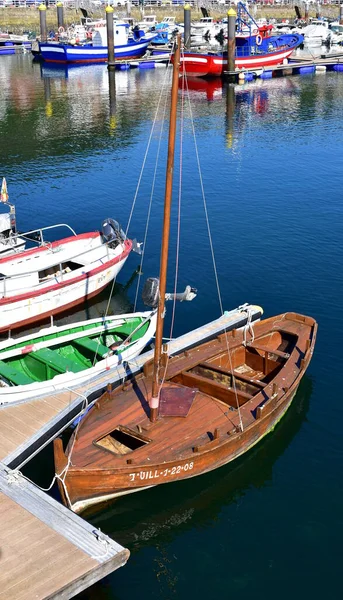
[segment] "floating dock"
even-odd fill
[[[0,463],[0,599],[7,600],[69,599],[126,563],[130,552],[125,549],[47,495],[17,472],[13,472]]]
[[[297,58],[292,57],[287,64],[278,65],[269,67],[240,69],[239,71],[224,71],[223,77],[229,81],[248,80],[253,80],[256,76],[265,79],[269,79],[273,77],[287,76],[301,74],[306,74],[330,71],[343,71],[343,52],[335,54],[324,54],[319,57],[314,57],[310,55]]]

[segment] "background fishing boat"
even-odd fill
[[[291,55],[295,49],[299,47],[303,42],[303,36],[295,33],[269,37],[262,39],[257,43],[253,43],[247,39],[241,45],[236,47],[235,64],[235,70],[246,69],[259,69],[274,66],[280,64],[284,64]],[[188,52],[184,52],[181,57],[181,68],[190,76],[206,77],[221,76],[227,68],[227,52],[210,52],[206,53]]]
[[[41,58],[46,62],[65,63],[93,63],[104,62],[108,61],[107,31],[106,27],[97,27],[92,32],[92,38],[91,43],[79,44],[44,42],[39,42],[39,50]],[[157,34],[153,32],[144,34],[133,32],[132,37],[129,33],[129,23],[119,22],[115,22],[114,33],[115,59],[126,59],[139,58],[145,54],[148,46]]]

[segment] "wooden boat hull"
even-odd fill
[[[184,460],[150,464],[136,468],[132,465],[121,472],[113,473],[112,470],[79,472],[73,470],[68,478],[68,498],[63,484],[59,481],[59,489],[65,504],[77,513],[81,513],[95,505],[103,504],[121,496],[144,490],[157,485],[174,482],[204,474],[212,470],[226,465],[250,450],[268,434],[272,432],[289,408],[296,393],[296,388],[273,412],[273,419],[267,414],[261,421],[258,428],[251,428],[239,434],[234,434],[227,441],[225,445],[209,448]],[[59,437],[54,443],[55,460],[61,468],[66,462],[61,439]],[[84,488],[93,489],[94,497],[81,499]],[[211,451],[211,466],[209,466],[206,454]]]
[[[41,247],[37,249],[28,250],[0,260],[0,271],[4,274],[0,281],[0,331],[22,327],[72,308],[98,294],[116,277],[123,266],[132,248],[132,242],[127,240],[112,250],[102,243],[100,232],[93,232],[58,241]],[[41,267],[40,273],[54,270],[52,274],[43,278],[38,276],[38,260]],[[58,264],[74,264],[75,269],[58,269]],[[23,273],[21,266],[22,261],[28,265],[28,273]],[[30,270],[30,263],[35,272]]]
[[[137,379],[132,386],[104,397],[86,418],[73,442],[72,466],[64,472],[67,462],[61,440],[55,440],[55,464],[57,473],[64,473],[64,479],[59,481],[60,490],[65,502],[77,512],[96,504],[152,486],[197,476],[227,464],[248,451],[275,427],[289,407],[313,353],[317,327],[313,319],[291,313],[254,324],[255,339],[277,344],[276,336],[284,336],[285,340],[295,338],[290,355],[271,345],[269,350],[255,342],[247,346],[243,344],[244,333],[231,334],[229,344],[233,358],[233,370],[228,369],[226,340],[224,336],[170,361],[164,386],[173,411],[177,402],[176,413],[165,414],[155,423],[150,423],[145,414],[147,408],[142,402],[144,392],[147,400],[151,397],[147,378]],[[141,446],[127,452],[118,446],[113,451],[112,438],[117,431],[136,439]],[[186,412],[182,412],[187,402],[184,398],[186,386],[195,396]],[[241,406],[240,411],[236,410],[232,383],[228,384],[228,377],[234,378],[238,391],[235,398]],[[274,327],[268,328],[271,320]]]

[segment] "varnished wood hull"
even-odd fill
[[[232,435],[225,444],[216,448],[205,450],[196,457],[194,453],[188,459],[166,463],[149,464],[135,468],[131,467],[114,474],[112,470],[98,471],[82,471],[72,470],[68,479],[68,495],[71,503],[70,507],[75,513],[80,513],[94,505],[108,502],[118,497],[147,489],[154,486],[197,476],[225,465],[247,452],[273,430],[289,408],[297,390],[281,403],[273,413],[273,420],[267,417],[261,422],[258,430],[252,427],[241,434]],[[61,464],[65,459],[61,439],[54,441],[55,447],[55,459],[60,460]],[[76,500],[71,498],[82,498],[82,493],[85,488],[92,490],[92,497]],[[59,489],[65,504],[69,505],[63,484],[59,483]],[[211,465],[208,464],[207,455],[211,451]],[[72,488],[73,496],[69,496]]]
[[[196,476],[225,465],[248,451],[275,427],[289,407],[312,355],[316,336],[316,324],[312,319],[290,314],[286,320],[289,327],[284,339],[298,332],[298,337],[287,360],[288,353],[274,348],[262,355],[261,344],[257,351],[252,344],[249,360],[257,373],[261,373],[261,364],[266,368],[265,382],[237,374],[235,380],[240,389],[237,398],[241,405],[240,412],[228,403],[225,395],[230,396],[230,388],[222,380],[230,375],[230,370],[226,368],[225,341],[223,336],[215,342],[205,344],[170,363],[167,374],[169,381],[165,384],[172,396],[185,389],[186,382],[197,382],[197,390],[189,412],[180,416],[164,416],[155,424],[150,424],[145,414],[147,406],[140,401],[137,406],[134,402],[144,388],[149,398],[149,386],[146,379],[139,379],[125,391],[115,393],[99,402],[99,408],[94,408],[90,421],[83,424],[74,443],[73,464],[67,471],[64,483],[59,482],[60,490],[66,504],[78,512],[95,504],[149,487]],[[117,424],[129,431],[138,431],[137,436],[148,441],[145,446],[120,456],[98,445],[100,440],[104,440]],[[250,354],[250,346],[247,351],[242,345],[243,333],[230,336],[230,345],[233,358],[246,366],[241,357],[242,352]],[[57,473],[62,473],[67,460],[59,439],[55,443],[55,460]],[[268,336],[268,320],[254,326],[256,338],[261,329],[262,340],[275,339],[278,330],[274,327]],[[208,370],[207,376],[199,375],[199,369]],[[252,388],[260,387],[259,393],[251,394]],[[281,316],[273,320],[274,325],[285,317]],[[139,405],[144,413],[139,415]],[[306,319],[302,323],[296,319]]]

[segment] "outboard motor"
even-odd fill
[[[154,278],[152,277],[147,279],[144,285],[142,293],[142,299],[144,304],[152,308],[156,308],[158,306],[159,298],[159,290],[160,292],[159,283],[159,278]]]
[[[157,308],[159,301],[160,293],[159,278],[148,278],[145,283],[143,288],[142,295],[142,299],[144,304],[152,308]],[[183,293],[165,293],[165,300],[192,301],[196,297],[197,293],[197,289],[187,285]]]
[[[125,241],[126,237],[118,222],[112,219],[113,218],[109,218],[102,222],[102,234],[105,241],[108,244],[114,249],[119,243],[123,243]]]

